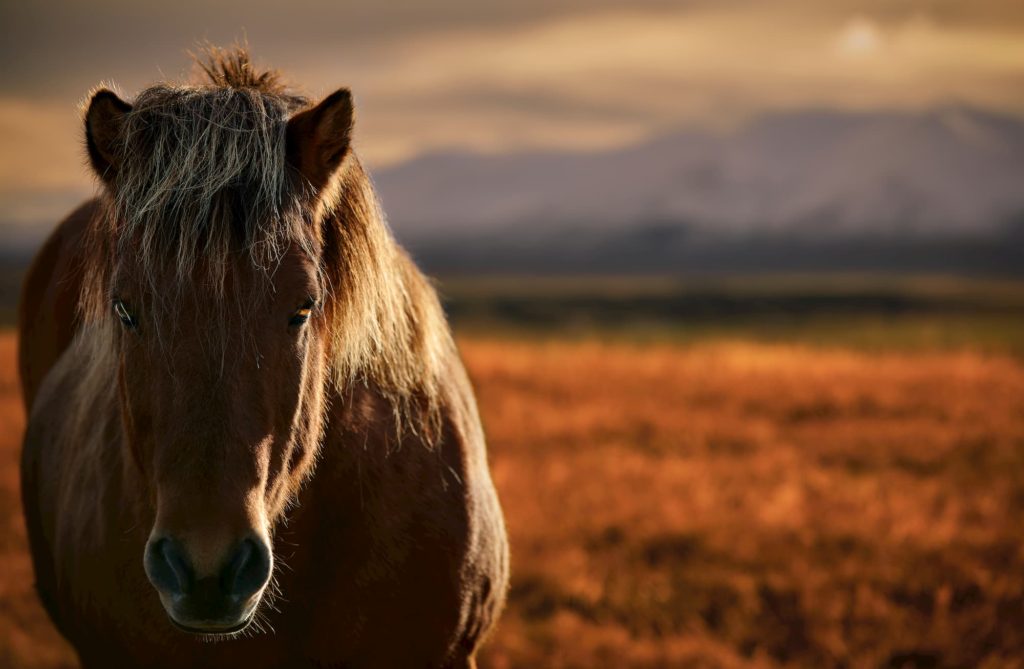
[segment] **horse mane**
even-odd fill
[[[251,89],[267,95],[296,98],[300,105],[309,102],[303,98],[291,94],[279,71],[274,69],[257,69],[252,62],[250,55],[245,48],[226,49],[210,45],[204,48],[197,54],[191,54],[197,69],[205,75],[206,83],[222,88]]]
[[[268,278],[288,247],[295,246],[321,259],[320,278],[325,291],[324,320],[334,381],[340,389],[358,382],[375,385],[404,416],[417,406],[436,410],[443,366],[454,345],[435,291],[392,238],[369,177],[353,152],[313,208],[308,186],[285,161],[285,130],[289,117],[309,105],[309,100],[290,91],[276,71],[256,69],[244,48],[228,50],[209,48],[195,59],[203,80],[185,84],[159,83],[139,93],[124,121],[118,153],[119,167],[113,183],[101,196],[102,209],[90,229],[80,310],[87,325],[109,319],[114,258],[132,253],[152,291],[165,304],[172,304],[178,292],[163,284],[169,268],[182,289],[200,275],[215,291],[222,288],[231,262],[246,254],[254,268]]]

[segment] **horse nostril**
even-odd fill
[[[184,552],[176,542],[169,538],[162,538],[154,542],[150,542],[146,552],[145,561],[145,570],[152,584],[158,589],[174,595],[187,594],[192,588],[194,580],[194,573]]]
[[[232,558],[222,572],[220,578],[220,585],[223,592],[228,595],[240,599],[245,599],[263,588],[270,576],[271,564],[270,550],[263,541],[252,538],[247,538],[241,542]]]

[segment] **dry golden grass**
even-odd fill
[[[514,581],[509,610],[485,655],[488,666],[633,667],[970,667],[1023,666],[1024,647],[1024,368],[1012,359],[958,353],[886,355],[734,343],[704,344],[689,348],[510,343],[478,340],[461,343],[478,389],[491,449],[493,470],[507,513],[512,540]]]
[[[495,667],[1024,667],[1024,419],[1024,366],[1016,359],[969,353],[875,354],[735,342],[707,343],[686,347],[514,342],[473,338],[460,343],[478,391],[490,443],[492,463],[512,538],[514,580],[508,609],[480,664]],[[3,522],[0,544],[0,665],[55,668],[71,658],[33,599],[17,498],[17,457],[23,421],[13,371],[13,339],[0,338],[0,457]]]

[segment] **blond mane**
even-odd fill
[[[133,101],[116,148],[119,167],[111,187],[104,189],[102,211],[91,227],[80,310],[87,323],[109,318],[113,259],[133,253],[153,292],[171,304],[181,288],[200,274],[215,290],[222,286],[231,261],[244,253],[256,270],[268,276],[287,248],[295,246],[322,260],[319,270],[326,296],[324,308],[333,379],[343,390],[358,382],[375,385],[404,416],[414,407],[437,408],[441,371],[454,346],[435,292],[395,242],[382,214],[369,177],[353,153],[314,207],[307,186],[286,162],[285,133],[288,118],[308,105],[308,100],[289,91],[275,71],[255,69],[243,48],[226,51],[211,49],[197,61],[203,80],[185,84],[160,83],[141,92]],[[161,285],[168,272],[177,278],[177,286]]]

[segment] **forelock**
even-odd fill
[[[290,179],[285,160],[285,130],[289,107],[278,98],[255,90],[226,87],[179,87],[160,85],[148,89],[138,96],[123,125],[121,162],[112,195],[121,249],[129,242],[147,260],[174,258],[182,274],[189,274],[199,256],[209,261],[222,258],[232,251],[247,250],[258,264],[268,262],[280,253],[282,244],[297,231],[295,217],[300,200],[296,184]]]

